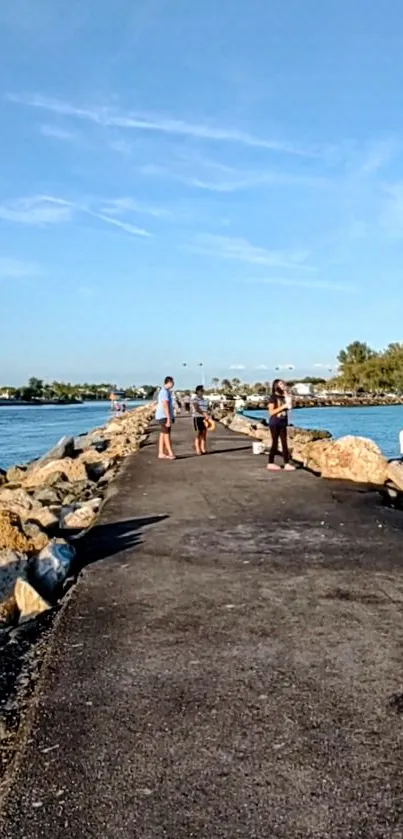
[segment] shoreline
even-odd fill
[[[350,408],[399,407],[403,407],[403,398],[399,399],[378,398],[370,399],[347,398],[339,399],[325,399],[303,398],[293,397],[292,410],[300,410],[310,408]],[[267,410],[267,401],[256,404],[247,403],[243,411],[250,411]]]
[[[376,493],[316,480],[307,473],[267,475],[263,459],[253,458],[246,438],[219,427],[211,437],[212,457],[189,457],[194,437],[191,419],[179,418],[175,431],[178,460],[164,465],[154,456],[159,429],[154,423],[149,445],[122,468],[97,526],[88,537],[88,551],[97,562],[87,567],[54,624],[40,678],[22,728],[2,810],[4,836],[20,839],[50,835],[132,839],[132,835],[186,837],[192,830],[201,837],[296,836],[311,835],[359,836],[367,828],[381,838],[399,821],[399,800],[391,811],[390,792],[400,777],[401,687],[400,679],[401,517],[381,508]]]
[[[91,547],[91,532],[97,528],[105,501],[114,492],[109,489],[120,474],[125,475],[127,461],[147,442],[155,407],[153,403],[139,406],[121,416],[114,416],[103,426],[74,438],[64,438],[45,455],[23,466],[12,466],[0,479],[0,685],[2,740],[0,747],[0,792],[6,788],[8,775],[18,750],[19,735],[31,707],[31,701],[53,638],[54,620],[66,604],[66,594],[73,590],[80,574],[87,565],[100,558]],[[387,481],[393,486],[387,463],[375,445],[360,438],[344,438],[357,443],[346,470],[346,448],[342,448],[341,457],[334,459],[341,441],[333,440],[329,432],[318,429],[305,430],[294,426],[290,428],[290,447],[293,459],[304,469],[317,475],[364,483],[368,489],[378,489]],[[262,423],[234,414],[215,413],[215,418],[228,430],[267,444],[270,437],[269,428]],[[394,492],[403,498],[403,486],[398,490],[395,475]],[[21,587],[25,598],[21,599]]]
[[[0,792],[6,780],[8,769],[18,748],[19,733],[29,706],[51,638],[54,620],[65,602],[67,593],[75,586],[78,576],[87,563],[86,535],[97,523],[112,483],[129,457],[137,453],[148,438],[148,427],[155,410],[153,404],[149,402],[112,418],[103,426],[74,437],[64,437],[44,455],[22,465],[15,465],[0,471],[0,724],[2,731],[0,747]]]

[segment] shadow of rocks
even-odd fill
[[[104,560],[129,549],[136,547],[142,543],[141,533],[144,529],[167,519],[168,515],[159,515],[140,518],[134,518],[116,522],[96,525],[75,543],[77,551],[75,571],[79,571],[83,568],[98,561]]]

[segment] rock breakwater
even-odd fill
[[[49,629],[52,614],[66,592],[75,581],[81,563],[78,559],[80,540],[95,523],[110,483],[114,478],[123,460],[137,451],[147,438],[147,429],[155,407],[148,403],[112,420],[103,427],[76,438],[64,438],[44,456],[27,464],[14,466],[6,471],[0,470],[0,668],[0,775],[11,757],[22,711],[32,686],[41,656],[36,656],[32,647],[42,643],[44,631]]]
[[[376,487],[389,494],[390,499],[401,499],[400,495],[403,491],[403,464],[397,461],[388,462],[374,442],[366,438],[349,435],[335,440],[328,431],[314,429],[308,430],[289,426],[289,446],[293,460],[305,468],[324,478],[350,481]],[[246,435],[262,442],[269,448],[271,436],[268,426],[262,422],[257,422],[240,415],[230,413],[226,415],[215,415],[220,422],[231,430]]]

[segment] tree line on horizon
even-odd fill
[[[339,370],[338,375],[327,382],[325,386],[353,392],[381,393],[390,392],[398,394],[403,393],[403,343],[395,342],[389,344],[386,349],[379,351],[374,350],[366,342],[354,341],[338,354]]]
[[[95,401],[107,399],[111,393],[121,390],[116,384],[108,383],[92,384],[88,383],[76,384],[55,381],[47,383],[36,377],[30,377],[26,385],[19,387],[5,386],[0,388],[0,392],[7,392],[11,398],[20,399],[24,401],[46,400],[75,401]],[[129,399],[143,398],[147,399],[152,397],[156,389],[156,385],[145,385],[140,388],[131,386],[124,389],[125,396]]]
[[[386,349],[379,351],[372,349],[366,342],[354,341],[338,353],[339,370],[337,375],[329,379],[321,377],[311,377],[287,379],[287,383],[291,388],[297,381],[311,383],[321,389],[332,389],[350,392],[384,393],[388,392],[403,393],[403,343],[395,342],[389,344]],[[20,387],[6,386],[0,388],[0,392],[7,392],[10,397],[25,401],[44,400],[82,400],[86,401],[107,399],[111,393],[121,389],[114,383],[89,383],[77,384],[55,381],[48,383],[38,377],[30,377],[27,384]],[[210,389],[234,395],[241,394],[246,396],[254,394],[265,396],[270,393],[272,383],[268,381],[251,383],[246,383],[237,377],[231,379],[212,377]],[[143,398],[151,400],[157,389],[156,384],[146,384],[140,387],[134,385],[124,388],[125,397],[129,399]],[[188,388],[182,388],[183,392],[191,392]]]

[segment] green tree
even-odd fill
[[[232,391],[232,384],[230,380],[226,378],[224,378],[221,383],[221,386],[223,390],[228,391]]]

